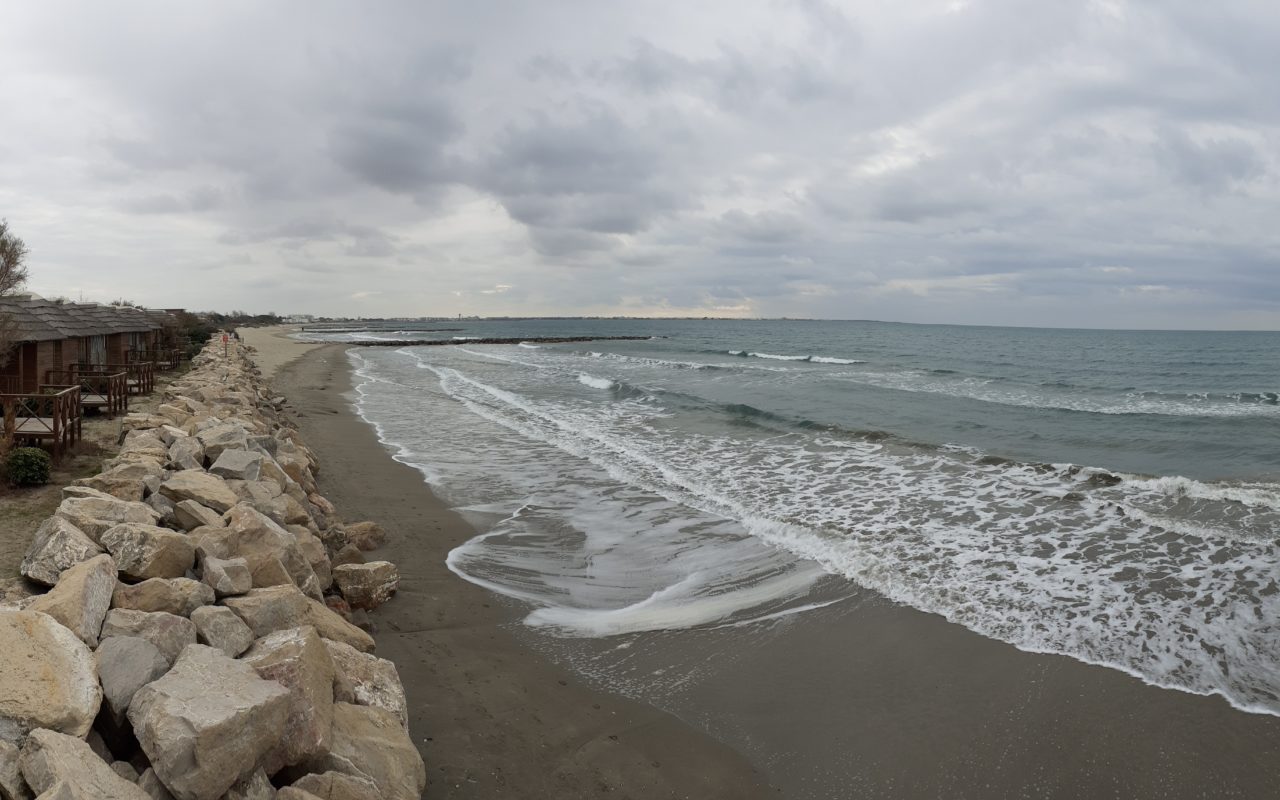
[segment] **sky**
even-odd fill
[[[0,37],[0,214],[30,246],[30,289],[44,295],[194,309],[360,316],[544,315],[777,316],[1066,327],[1280,329],[1280,4],[1271,1],[977,0],[830,2],[823,0],[344,2],[317,0],[101,3],[46,1],[8,5]]]

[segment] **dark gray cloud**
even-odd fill
[[[42,292],[111,299],[124,283],[133,299],[154,304],[353,314],[664,313],[821,316],[1018,324],[1280,328],[1280,238],[1273,221],[1280,194],[1279,11],[1261,3],[1116,0],[927,0],[905,4],[795,0],[724,3],[508,3],[498,7],[392,2],[365,9],[326,0],[182,6],[154,0],[121,9],[57,0],[11,8],[0,31],[0,95],[10,113],[0,128],[0,210],[33,246],[33,287]]]

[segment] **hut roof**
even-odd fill
[[[16,326],[15,337],[17,341],[46,341],[116,333],[149,331],[163,327],[164,321],[147,310],[90,304],[56,303],[34,295],[16,295],[0,299],[0,314],[8,314]]]

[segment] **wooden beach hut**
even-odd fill
[[[37,444],[48,446],[56,460],[80,438],[82,405],[80,385],[50,385],[41,377],[47,372],[55,371],[70,359],[78,358],[78,337],[74,322],[56,310],[56,305],[35,296],[26,295],[0,299],[0,315],[4,320],[13,347],[0,370],[0,411],[4,412],[0,436],[6,445]]]

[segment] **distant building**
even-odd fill
[[[313,315],[305,314],[297,314],[284,317],[282,321],[287,324],[303,324],[313,322],[315,318]]]

